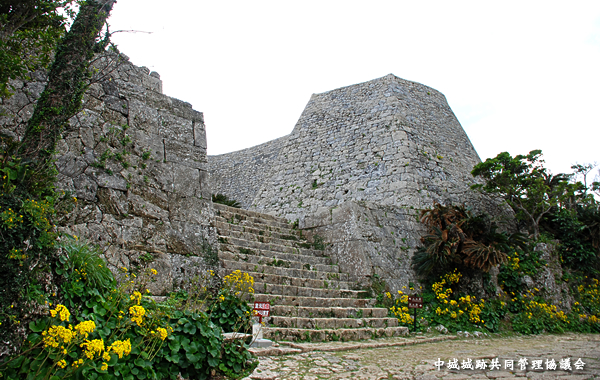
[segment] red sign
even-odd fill
[[[270,308],[271,306],[269,302],[255,302],[254,305],[254,314],[259,316],[259,323],[261,323],[263,317],[268,317],[270,314]]]
[[[423,308],[423,299],[422,297],[410,296],[408,298],[408,308],[419,308],[419,309]]]

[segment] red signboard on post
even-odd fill
[[[264,317],[268,317],[270,314],[270,306],[271,306],[269,302],[255,302],[254,305],[254,314],[259,316],[259,323],[262,323],[262,318]]]
[[[410,296],[408,298],[408,308],[423,308],[423,299],[422,297]]]

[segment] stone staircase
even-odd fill
[[[280,341],[346,341],[406,335],[409,329],[399,326],[396,318],[388,318],[388,309],[372,307],[375,300],[366,298],[367,292],[363,290],[354,290],[355,286],[347,273],[342,273],[332,260],[324,255],[324,250],[315,250],[308,241],[302,237],[302,232],[291,227],[285,219],[215,203],[216,223],[220,244],[219,254],[222,276],[237,270],[249,273],[254,279],[255,301],[271,301],[271,315],[264,330],[264,338]]]

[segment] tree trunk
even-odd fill
[[[79,12],[71,28],[64,38],[57,46],[55,58],[49,72],[49,80],[35,108],[34,113],[29,122],[18,154],[35,174],[33,182],[40,181],[38,186],[54,177],[55,172],[51,164],[57,141],[64,127],[70,118],[79,112],[82,102],[82,98],[89,81],[89,63],[93,57],[95,43],[116,0],[87,0],[81,4]],[[35,183],[30,183],[30,188],[32,185],[37,187]]]

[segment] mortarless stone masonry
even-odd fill
[[[219,192],[242,202],[243,207],[299,221],[299,225],[310,235],[321,235],[329,245],[328,250],[337,260],[342,270],[354,275],[357,280],[366,280],[376,275],[385,280],[392,289],[396,290],[416,279],[410,267],[410,258],[424,230],[417,218],[420,209],[430,207],[434,202],[459,204],[466,203],[498,214],[497,203],[472,191],[469,186],[476,182],[469,172],[480,160],[470,141],[441,93],[429,87],[401,79],[391,74],[381,78],[312,96],[291,134],[276,140],[241,151],[208,158],[214,192]]]
[[[85,95],[82,111],[72,118],[57,147],[58,188],[71,192],[78,199],[75,209],[62,220],[60,229],[82,237],[101,246],[112,269],[150,266],[158,270],[158,281],[149,285],[154,294],[163,294],[171,289],[173,285],[216,263],[217,253],[216,231],[212,225],[214,214],[208,186],[205,127],[202,113],[195,111],[189,104],[162,94],[162,83],[157,73],[133,65],[123,56],[110,55],[98,58],[96,65],[101,69],[98,76]],[[14,96],[3,102],[0,106],[5,115],[0,118],[2,131],[20,138],[24,131],[24,123],[31,117],[35,103],[45,86],[46,78],[44,73],[35,73],[32,82],[12,81],[17,90]]]
[[[474,181],[469,171],[480,159],[442,94],[431,88],[390,75],[367,82],[313,95],[290,135],[241,151],[207,158],[205,129],[202,113],[193,110],[189,104],[161,94],[162,84],[158,75],[115,56],[99,58],[100,75],[85,95],[83,110],[72,119],[59,144],[56,165],[59,172],[58,187],[72,192],[79,200],[74,211],[61,221],[61,229],[100,244],[112,268],[150,265],[159,271],[159,281],[153,285],[154,294],[164,294],[175,284],[216,262],[218,245],[210,193],[223,193],[241,203],[244,208],[274,214],[298,222],[308,237],[321,236],[326,240],[328,252],[354,280],[367,283],[378,276],[386,282],[392,291],[417,281],[410,267],[411,256],[424,230],[417,218],[420,209],[431,206],[434,201],[445,203],[465,203],[497,213],[495,202],[471,191],[469,187]],[[0,106],[6,114],[0,118],[0,127],[19,138],[45,83],[45,75],[36,72],[31,82],[14,81],[18,92]]]

